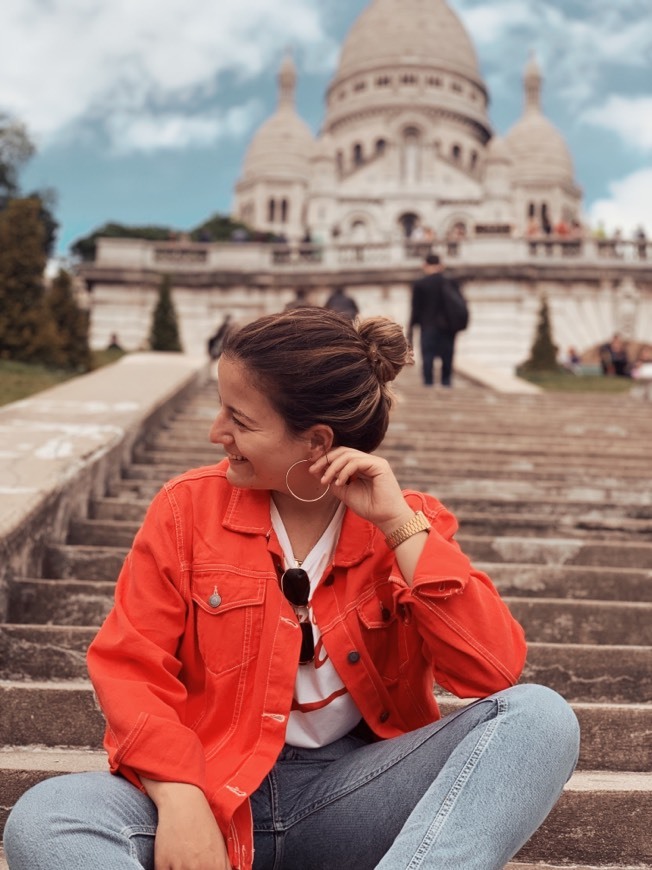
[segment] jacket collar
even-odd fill
[[[276,550],[278,543],[272,529],[270,510],[270,496],[268,490],[258,490],[230,487],[231,494],[223,520],[223,527],[239,533],[267,536],[271,549]],[[336,566],[348,567],[359,563],[373,553],[373,539],[377,530],[371,523],[363,519],[350,510],[346,510],[344,517],[340,537],[333,560]]]

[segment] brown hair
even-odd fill
[[[354,323],[337,312],[315,307],[306,307],[262,317],[231,333],[226,339],[223,350],[224,355],[245,365],[253,379],[255,386],[263,392],[294,434],[299,434],[313,425],[321,423],[332,427],[337,446],[348,446],[367,452],[374,451],[382,442],[388,426],[392,395],[388,385],[410,360],[409,349],[401,327],[393,321],[380,316]]]

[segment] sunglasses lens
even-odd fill
[[[283,593],[289,602],[295,606],[303,607],[307,605],[310,591],[310,582],[306,571],[301,568],[290,568],[283,573],[281,580],[281,585]]]
[[[300,623],[300,627],[302,632],[302,642],[299,660],[300,664],[306,664],[312,662],[314,658],[314,642],[312,626],[309,622]]]

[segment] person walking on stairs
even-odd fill
[[[441,361],[441,383],[443,387],[451,388],[456,334],[467,327],[468,321],[468,310],[456,280],[447,274],[437,254],[428,254],[423,264],[424,276],[413,284],[410,319],[408,329],[408,339],[412,345],[414,327],[419,326],[423,381],[425,386],[434,386],[434,362],[438,357]]]
[[[88,668],[105,719],[108,771],[73,774],[43,781],[21,796],[8,820],[5,843],[10,870],[140,870],[436,870],[501,870],[547,817],[577,763],[578,723],[568,703],[547,687],[518,684],[527,652],[523,632],[485,573],[474,567],[455,541],[456,519],[433,495],[401,489],[389,462],[375,454],[387,431],[392,400],[390,385],[411,357],[401,326],[383,317],[354,321],[315,306],[267,316],[227,334],[218,365],[218,411],[209,438],[225,455],[218,464],[189,471],[166,484],[153,501],[119,576],[114,606],[88,651]],[[472,703],[441,719],[433,683]]]

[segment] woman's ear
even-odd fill
[[[332,449],[335,440],[333,431],[330,426],[323,424],[317,424],[309,429],[307,433],[310,445],[313,461],[315,461]]]

